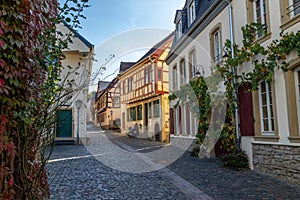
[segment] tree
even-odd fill
[[[52,143],[54,138],[55,110],[75,91],[71,89],[72,79],[60,80],[60,74],[63,68],[60,62],[63,57],[63,49],[67,48],[73,37],[72,30],[67,36],[57,31],[56,26],[64,20],[70,27],[75,29],[80,28],[79,19],[84,17],[81,12],[87,7],[88,0],[67,0],[60,8],[57,0],[1,0],[0,9],[0,128],[0,199],[36,199],[49,198],[49,187],[47,181],[47,172],[45,167],[51,153],[47,150],[47,146]]]

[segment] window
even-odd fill
[[[152,81],[152,71],[151,67],[149,67],[145,69],[144,72],[144,80],[145,84],[151,83]]]
[[[300,116],[300,68],[297,68],[294,73],[295,84],[296,98],[296,103],[298,116]],[[298,124],[300,124],[299,121],[300,117],[298,117]],[[300,129],[298,126],[299,130],[300,130]]]
[[[289,69],[284,73],[285,87],[286,94],[287,98],[287,113],[289,128],[289,139],[291,143],[300,143],[300,58],[296,58],[296,59],[290,62]]]
[[[123,81],[122,85],[123,87],[123,94],[126,94],[126,89],[125,82],[127,81]]]
[[[149,106],[148,112],[150,112],[148,114],[150,119],[151,117],[152,119],[152,102],[149,102],[148,106]]]
[[[280,0],[281,12],[282,19],[282,23],[283,23],[281,28],[284,30],[300,22],[300,14],[299,16],[300,10],[300,0]]]
[[[190,76],[188,77],[193,78],[194,78],[196,74],[196,64],[195,55],[195,51],[192,51],[190,55],[189,56],[189,68]]]
[[[128,79],[128,92],[131,92],[133,89],[133,77],[132,77]]]
[[[188,26],[190,26],[193,22],[195,19],[195,3],[196,2],[192,1],[189,6],[188,11]]]
[[[137,120],[142,120],[142,105],[140,105],[137,107],[138,117],[137,115]]]
[[[149,81],[149,76],[148,71],[149,71],[147,67],[144,71],[144,81],[146,85]]]
[[[115,105],[119,105],[120,103],[120,97],[114,97],[114,103]]]
[[[133,107],[129,109],[129,120],[127,121],[136,121],[136,107]]]
[[[173,68],[173,72],[172,70],[173,74],[172,73],[173,80],[173,89],[177,89],[178,79],[177,69],[177,65],[176,64]]]
[[[291,18],[292,18],[300,13],[300,0],[289,0],[289,13]]]
[[[176,33],[177,35],[178,40],[182,35],[182,20],[180,19],[177,23],[176,27],[177,26],[176,30],[177,29]]]
[[[262,135],[275,135],[274,124],[273,104],[272,99],[272,91],[270,82],[264,81],[260,83],[259,88],[259,103],[260,115],[260,119],[261,129]]]
[[[210,49],[211,55],[211,56],[213,64],[219,64],[222,60],[222,47],[221,30],[221,23],[217,23],[214,28],[210,31],[210,45],[211,51]]]
[[[254,22],[259,23],[263,25],[266,25],[267,27],[267,19],[266,4],[266,0],[255,0],[254,5]],[[262,36],[263,36],[263,32],[261,31],[260,30],[257,34],[257,36],[258,38]]]
[[[157,78],[160,82],[162,79],[162,69],[157,69]]]
[[[153,102],[154,110],[154,117],[156,118],[160,117],[160,109],[159,100],[157,100]]]
[[[185,83],[186,79],[186,73],[185,69],[186,71],[185,66],[185,60],[183,60],[185,59],[181,60],[180,65],[180,69],[181,83]]]

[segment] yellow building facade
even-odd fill
[[[169,127],[169,103],[168,99],[169,91],[169,75],[168,66],[165,62],[165,58],[167,57],[173,41],[173,33],[172,33],[157,44],[150,50],[138,61],[131,67],[122,73],[119,76],[121,92],[121,129],[122,133],[132,136],[142,138],[147,138],[158,141],[166,142],[170,142]]]

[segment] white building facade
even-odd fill
[[[271,44],[273,40],[280,39],[280,32],[296,32],[300,30],[300,1],[296,0],[234,0],[230,1],[220,0],[207,1],[193,0],[187,0],[182,10],[177,11],[175,21],[177,33],[171,51],[166,61],[169,66],[170,84],[170,92],[179,90],[181,85],[189,83],[193,78],[200,65],[204,72],[204,76],[209,76],[211,71],[215,69],[215,65],[222,62],[224,41],[230,38],[228,3],[232,4],[234,42],[242,46],[242,34],[241,27],[252,22],[256,22],[267,26],[267,34],[257,34],[255,42],[266,46]],[[249,157],[251,169],[275,176],[294,183],[300,183],[300,97],[299,92],[300,60],[297,52],[293,51],[286,57],[289,64],[288,72],[276,69],[272,82],[261,82],[257,91],[248,94],[248,96],[243,96],[244,89],[240,88],[239,97],[239,118],[241,141],[241,147]],[[173,135],[193,137],[196,133],[197,121],[184,104],[177,106],[171,103],[174,127]],[[238,73],[253,69],[252,63],[248,63],[238,69]]]

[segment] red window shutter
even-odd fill
[[[174,134],[174,109],[172,108],[169,109],[170,117],[169,122],[170,130],[170,134]]]
[[[251,88],[251,83],[240,86],[238,90],[239,104],[239,108],[240,126],[241,136],[254,136],[254,126],[253,109],[252,98],[252,94],[250,90]]]

